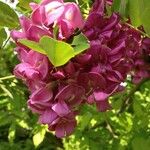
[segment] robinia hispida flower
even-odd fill
[[[113,1],[97,0],[95,1],[87,19],[83,20],[81,13],[77,4],[70,2],[65,3],[61,0],[43,0],[40,4],[31,3],[32,13],[29,19],[24,16],[20,17],[21,31],[12,31],[11,36],[15,41],[17,46],[16,50],[21,63],[16,66],[13,73],[26,84],[30,90],[31,94],[27,103],[30,109],[39,115],[39,122],[42,124],[47,124],[50,131],[55,131],[56,136],[60,138],[71,134],[76,126],[76,120],[75,118],[79,111],[80,106],[86,103],[90,105],[92,104],[96,104],[98,111],[105,111],[112,108],[107,100],[110,96],[124,89],[120,84],[125,81],[128,74],[131,74],[137,83],[141,78],[150,76],[150,68],[143,59],[142,55],[149,53],[149,51],[143,51],[143,49],[150,49],[149,44],[150,43],[149,39],[142,39],[140,33],[129,27],[125,24],[120,23],[120,18],[118,14],[114,13],[109,17],[106,12],[105,5],[107,4],[111,5]]]

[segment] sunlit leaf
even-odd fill
[[[4,86],[6,85],[0,84],[0,88],[11,98],[13,98],[13,96],[11,92]]]
[[[33,142],[35,147],[39,146],[42,142],[44,139],[46,133],[46,129],[44,127],[40,129],[33,137]]]
[[[88,112],[86,113],[82,116],[82,121],[80,126],[80,130],[83,131],[89,124],[92,118],[92,114]]]
[[[20,41],[19,39],[19,43],[20,43],[35,51],[36,51],[42,54],[46,54],[46,53],[43,48],[40,47],[39,43],[29,40],[25,39],[21,39]]]
[[[30,10],[31,9],[29,5],[30,2],[32,2],[32,0],[19,0],[19,2],[17,6],[21,7],[22,8],[26,8],[24,9]]]
[[[14,143],[13,142],[15,138],[16,127],[15,123],[14,123],[10,125],[8,136],[8,139],[10,143]]]
[[[54,39],[47,36],[45,36],[41,38],[40,43],[40,44],[47,54],[48,57],[52,64],[56,67],[61,66],[67,63],[71,58],[75,56],[74,53],[74,51],[72,47],[68,44],[62,41],[58,41]]]
[[[87,38],[86,39],[86,35],[85,37],[82,33],[74,37],[72,44],[71,44],[74,49],[75,55],[77,55],[86,50],[90,47],[90,45]]]

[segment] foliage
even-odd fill
[[[13,28],[18,28],[18,15],[23,14],[29,15],[30,9],[27,5],[33,0],[19,0],[15,11],[12,9],[5,3],[0,2],[0,75],[0,150],[21,150],[31,150],[35,149],[44,150],[86,150],[149,150],[150,144],[150,80],[145,80],[137,85],[132,85],[130,76],[125,83],[126,85],[126,91],[111,97],[110,101],[112,105],[112,110],[99,114],[94,106],[84,106],[82,109],[80,114],[77,119],[79,124],[74,134],[69,137],[62,139],[62,140],[55,137],[52,133],[48,132],[46,127],[37,124],[37,116],[29,111],[26,104],[29,94],[25,86],[12,75],[14,66],[19,62],[14,51],[15,44],[10,39],[9,31]],[[143,24],[146,34],[150,34],[150,0],[115,0],[113,10],[114,11],[120,12],[123,18],[130,16],[132,24],[135,28]],[[86,17],[92,2],[91,0],[77,0],[85,17]],[[34,1],[38,2],[41,0],[36,0]]]
[[[71,45],[62,41],[58,41],[54,39],[49,37],[50,36],[44,36],[41,38],[39,43],[32,41],[24,39],[19,40],[20,43],[38,52],[47,56],[52,64],[56,67],[61,66],[67,63],[69,60],[77,55],[82,52],[89,48],[90,46],[86,38],[83,34],[78,34],[80,35],[75,36],[71,44]],[[49,47],[51,47],[51,51],[49,51]],[[63,54],[61,53],[63,50]]]
[[[138,27],[141,25],[143,25],[144,29],[149,36],[150,34],[150,19],[149,21],[150,15],[150,1],[148,0],[114,0],[113,11],[118,12],[123,16],[121,17],[126,17],[130,16],[131,22],[133,26]]]

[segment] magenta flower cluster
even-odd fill
[[[78,7],[75,3],[69,2],[65,3],[61,0],[44,0],[39,4],[31,3],[30,5],[33,11],[31,17],[32,18],[21,17],[20,22],[22,29],[21,31],[12,31],[11,34],[12,38],[16,41],[17,46],[16,50],[21,63],[16,66],[14,70],[15,77],[22,79],[29,89],[31,93],[28,101],[28,105],[31,110],[39,115],[39,123],[48,125],[49,131],[55,131],[56,137],[63,137],[71,134],[76,126],[76,116],[79,112],[80,106],[85,103],[90,104],[96,104],[98,111],[105,111],[111,108],[107,98],[116,93],[123,90],[121,83],[125,81],[128,74],[131,74],[135,82],[139,82],[144,77],[150,77],[150,67],[148,66],[143,58],[144,55],[150,55],[150,39],[144,38],[146,39],[141,40],[141,35],[136,31],[123,24],[120,23],[119,15],[114,13],[109,18],[105,12],[105,0],[96,0],[86,21],[84,21]],[[56,25],[59,27],[58,40],[62,40],[67,41],[72,36],[76,29],[80,29],[86,36],[90,42],[90,48],[83,53],[78,55],[63,66],[55,68],[53,66],[46,56],[32,50],[19,43],[18,40],[24,38],[38,42],[42,36],[47,35],[53,38],[53,29]],[[112,1],[111,0],[107,0],[107,4],[111,5]]]

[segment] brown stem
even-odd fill
[[[149,37],[149,35],[135,27],[128,23],[124,23],[131,28],[132,28],[143,35],[143,36],[148,37]]]

